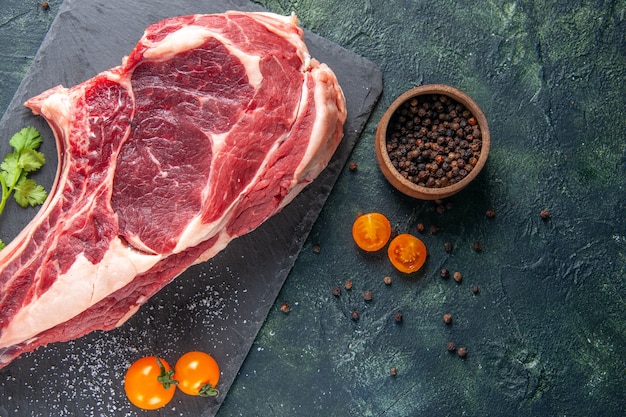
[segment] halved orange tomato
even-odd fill
[[[420,269],[426,261],[427,251],[425,244],[418,238],[410,234],[398,234],[391,242],[388,248],[388,257],[395,268],[404,273],[411,273]]]
[[[381,213],[374,212],[361,215],[353,222],[352,233],[355,243],[362,249],[369,252],[373,252],[381,249],[386,245],[391,235],[391,225],[388,219]]]

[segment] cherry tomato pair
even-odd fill
[[[158,356],[150,356],[141,358],[134,362],[127,371],[124,380],[124,386],[126,394],[131,403],[140,408],[150,410],[161,408],[171,401],[177,387],[183,392],[190,395],[213,396],[219,394],[216,388],[220,375],[219,366],[213,357],[203,352],[193,351],[182,355],[173,369],[168,362]]]
[[[374,252],[383,248],[387,243],[391,236],[391,225],[388,219],[383,214],[374,212],[361,215],[357,218],[353,224],[352,231],[353,238],[356,244],[362,249],[369,252]],[[400,234],[393,239],[388,248],[388,257],[395,268],[404,273],[411,273],[420,269],[426,260],[427,252],[425,245],[421,240],[410,234]]]

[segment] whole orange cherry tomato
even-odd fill
[[[133,363],[127,371],[124,380],[124,386],[126,394],[131,403],[140,408],[148,410],[152,410],[160,408],[170,402],[174,395],[176,387],[175,382],[171,379],[173,372],[170,365],[164,360],[155,356],[147,356],[139,359]]]
[[[362,249],[369,252],[374,252],[384,247],[387,243],[391,235],[391,225],[389,221],[383,214],[374,212],[361,215],[353,222],[352,233],[355,243]]]
[[[219,392],[216,387],[220,377],[220,369],[215,359],[210,355],[206,353],[198,351],[192,351],[186,353],[179,358],[175,365],[175,378],[178,382],[178,386],[180,390],[189,395],[210,396],[217,396]]]
[[[421,240],[410,234],[398,234],[391,242],[388,248],[388,255],[391,262],[395,268],[404,273],[411,273],[420,269],[425,262],[427,255],[427,250],[424,244]]]

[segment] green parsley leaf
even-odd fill
[[[46,190],[32,179],[28,179],[23,175],[14,190],[14,197],[17,203],[23,207],[39,205],[43,203],[47,196]]]
[[[31,126],[24,128],[12,136],[9,142],[10,144],[18,153],[25,149],[37,150],[41,144],[42,140],[40,133],[34,127]]]
[[[1,172],[5,182],[7,188],[12,189],[17,183],[21,175],[21,172],[19,160],[19,154],[15,152],[10,154],[6,155],[4,161],[0,165]]]
[[[20,153],[18,164],[24,171],[28,172],[32,172],[38,170],[45,162],[45,158],[44,154],[35,150],[28,148],[24,148]]]

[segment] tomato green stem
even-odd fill
[[[157,379],[163,386],[167,391],[172,385],[176,386],[179,382],[173,378],[175,372],[173,369],[167,370],[158,356],[155,356],[161,372]]]
[[[199,396],[206,397],[213,397],[219,395],[219,390],[211,385],[212,384],[206,384],[202,386],[202,387],[199,391]]]

